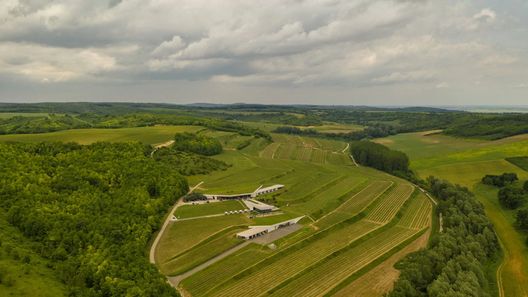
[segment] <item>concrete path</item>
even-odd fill
[[[263,245],[267,245],[300,229],[302,226],[298,224],[294,224],[274,231],[266,234],[262,236],[246,241],[230,249],[225,251],[219,255],[188,271],[182,274],[167,278],[172,286],[177,287],[182,280],[206,268],[223,259],[245,247],[251,243],[255,243]]]
[[[345,153],[349,147],[349,143],[348,142],[346,146],[342,151],[342,153]]]
[[[182,274],[172,277],[168,277],[169,282],[173,287],[177,288],[180,282],[184,279],[200,271],[221,260],[243,248],[250,244],[253,241],[246,241],[230,249],[225,251],[219,255],[215,257],[210,259],[202,264]]]
[[[164,143],[156,145],[151,153],[151,157],[153,157],[155,152],[161,148],[168,147],[172,145],[175,141],[173,140],[169,140],[171,141],[168,141]]]
[[[173,220],[172,215],[170,220],[174,222],[179,221],[183,221],[199,219],[215,217],[224,216],[226,215],[222,213],[220,214],[216,214],[201,216],[185,218],[178,219],[174,219]]]
[[[174,205],[169,213],[166,218],[165,221],[151,246],[149,256],[150,263],[155,264],[155,255],[157,246],[163,234],[167,227],[171,222],[172,221],[172,217],[177,208],[183,205],[184,205],[183,197],[181,197]],[[192,193],[195,189],[199,187],[203,182],[200,182],[200,183],[193,187],[189,190],[188,194]]]
[[[352,154],[349,154],[350,157],[353,162],[353,164],[357,167],[359,167],[358,163],[356,162]]]

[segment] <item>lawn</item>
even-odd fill
[[[119,129],[74,129],[55,132],[36,134],[20,134],[0,135],[0,141],[23,142],[57,141],[64,142],[76,142],[82,144],[90,144],[99,141],[121,142],[134,141],[139,141],[148,144],[158,144],[173,139],[174,134],[182,132],[195,132],[205,128],[197,126],[154,126],[152,127],[118,128]]]
[[[229,201],[216,202],[201,204],[194,204],[196,205],[189,204],[181,206],[177,208],[174,214],[178,219],[188,218],[200,216],[213,215],[218,214],[222,214],[227,211],[242,210],[247,208],[241,201],[235,200],[231,200]]]

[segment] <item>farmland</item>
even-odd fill
[[[222,154],[212,157],[230,164],[229,168],[202,175],[194,175],[187,178],[190,185],[201,184],[196,190],[203,193],[221,193],[230,194],[251,192],[261,185],[285,184],[285,189],[258,197],[261,201],[279,206],[280,210],[276,215],[251,217],[246,214],[223,214],[227,212],[246,208],[239,200],[181,206],[168,216],[172,218],[163,234],[154,254],[157,267],[165,275],[170,277],[182,275],[236,247],[242,247],[175,284],[183,291],[195,296],[253,296],[263,293],[275,296],[319,296],[326,293],[336,293],[402,249],[428,228],[432,209],[429,201],[416,193],[414,186],[405,181],[370,168],[355,166],[350,160],[347,144],[340,141],[308,137],[272,134],[273,141],[195,126],[153,126],[147,127],[108,129],[80,129],[38,134],[0,135],[0,141],[36,142],[41,141],[77,142],[85,144],[101,141],[119,142],[138,141],[148,144],[166,143],[177,132],[192,132],[219,139],[225,149]],[[245,243],[234,235],[250,226],[274,224],[297,216],[304,216],[299,230],[274,241],[273,247],[259,243]],[[349,126],[338,127],[330,124],[320,128],[324,131],[354,129]],[[313,279],[320,279],[321,286],[312,287]],[[337,272],[330,277],[330,270]]]
[[[432,175],[466,186],[475,193],[477,197],[484,206],[487,214],[493,223],[504,249],[504,258],[496,272],[501,282],[506,296],[523,296],[528,294],[528,249],[524,242],[527,234],[514,228],[515,212],[501,207],[497,199],[497,189],[480,183],[482,177],[487,174],[501,174],[505,172],[512,172],[517,174],[521,180],[528,180],[528,173],[512,163],[507,161],[506,158],[523,156],[528,156],[528,144],[526,135],[520,135],[493,141],[463,139],[442,135],[423,133],[409,133],[376,140],[379,142],[396,149],[406,152],[411,160],[411,166],[423,178]]]
[[[367,168],[353,166],[348,157],[341,151],[347,146],[340,142],[292,136],[274,135],[275,142],[265,145],[259,150],[226,151],[217,158],[235,165],[231,169],[205,176],[190,176],[191,184],[202,182],[201,191],[215,193],[252,192],[257,186],[281,183],[285,185],[285,190],[263,197],[265,201],[273,198],[284,214],[264,221],[259,218],[250,219],[256,224],[272,223],[299,215],[308,215],[307,226],[296,233],[277,241],[275,250],[252,244],[182,281],[181,288],[194,296],[254,296],[261,291],[282,296],[282,290],[291,290],[291,286],[304,280],[307,276],[298,279],[318,266],[329,261],[325,269],[336,265],[331,259],[335,253],[357,253],[366,249],[372,238],[379,249],[374,250],[366,262],[357,258],[340,267],[345,270],[356,266],[358,272],[375,261],[399,249],[401,244],[428,227],[427,221],[431,214],[430,202],[421,196],[413,195],[414,187],[403,181]],[[313,159],[314,151],[341,156],[345,163],[334,163],[326,159]],[[401,223],[410,226],[395,226],[396,213],[409,208],[414,214]],[[177,226],[190,221],[173,222],[167,234],[176,234],[185,227]],[[350,274],[343,274],[327,282],[335,285],[348,278]],[[211,230],[209,242],[219,241],[219,235]],[[220,232],[224,242],[229,242],[232,233]],[[165,269],[169,274],[183,272],[176,269]],[[159,249],[163,250],[168,245],[164,239]],[[181,254],[172,259],[184,259]],[[180,267],[190,267],[181,262]],[[325,292],[315,290],[316,295]],[[240,261],[244,262],[244,267],[239,266]],[[327,272],[316,270],[323,275]],[[387,238],[388,233],[395,234]]]
[[[183,280],[179,285],[186,292],[196,296],[256,296],[264,292],[272,295],[285,296],[297,291],[301,294],[320,296],[351,277],[357,277],[371,269],[402,248],[416,235],[428,228],[432,208],[429,200],[414,194],[415,188],[406,182],[368,168],[354,166],[344,151],[346,144],[336,141],[294,136],[274,135],[274,143],[255,143],[239,151],[228,150],[214,157],[234,165],[227,170],[188,178],[191,184],[201,183],[200,191],[208,193],[231,193],[250,192],[259,186],[280,183],[285,185],[285,189],[259,198],[279,206],[283,214],[261,218],[246,218],[244,222],[237,219],[228,226],[231,215],[173,222],[158,247],[158,262],[163,272],[170,275],[179,274],[218,254],[221,249],[228,249],[237,243],[233,239],[234,231],[243,226],[276,223],[296,216],[305,215],[309,218],[302,221],[305,226],[295,233],[275,241],[276,249],[256,244],[251,244]],[[325,285],[307,292],[298,291],[314,278],[323,278],[328,269],[344,270],[333,278],[325,279]],[[198,216],[201,208],[220,207],[211,205],[188,205],[176,214],[192,212],[192,216]],[[202,241],[195,240],[185,246],[175,246],[176,241],[187,242],[186,233],[195,231]],[[358,254],[342,264],[340,258]],[[335,155],[340,162],[329,160],[329,155]],[[403,217],[397,216],[398,211],[402,213]],[[220,135],[224,139],[230,139],[225,135]],[[321,151],[320,157],[313,157]]]

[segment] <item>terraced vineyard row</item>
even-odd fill
[[[235,233],[245,230],[245,228],[232,229],[226,234],[217,237],[208,242],[194,247],[185,253],[180,255],[173,259],[171,259],[164,263],[161,263],[161,270],[169,275],[176,275],[184,272],[200,264],[230,248],[234,247],[242,242],[242,240],[236,238]]]
[[[334,231],[304,246],[299,245],[299,249],[287,249],[282,253],[281,257],[274,257],[269,261],[264,261],[249,272],[241,277],[235,275],[234,281],[214,290],[214,296],[255,296],[260,293],[271,289],[279,283],[294,277],[318,262],[324,259],[333,253],[347,246],[354,241],[382,226],[383,225],[365,220],[362,220]],[[401,191],[399,185],[385,197],[388,202],[398,201],[405,192],[410,195],[412,191]],[[383,191],[387,188],[387,184],[379,183],[385,187],[378,187],[378,193]],[[389,213],[393,213],[393,208],[382,208]],[[403,203],[393,206],[398,208],[396,212]],[[412,187],[406,185],[405,190]]]
[[[347,155],[341,152],[342,148],[342,143],[330,140],[319,140],[314,138],[290,137],[286,137],[282,135],[275,135],[274,138],[276,142],[269,144],[260,154],[260,156],[265,158],[297,160],[322,164],[329,163],[337,165],[349,164],[351,160],[348,160]]]
[[[275,142],[274,142],[265,147],[265,149],[261,151],[260,156],[264,158],[270,159],[274,158],[274,156],[281,143]]]
[[[282,256],[275,259],[267,260],[272,263],[263,263],[250,274],[240,279],[235,276],[236,282],[227,284],[226,288],[221,288],[212,295],[217,296],[255,296],[259,293],[270,289],[278,283],[297,274],[315,262],[324,258],[335,251],[346,246],[352,241],[366,234],[379,227],[379,225],[368,222],[358,222],[333,232],[297,250],[285,250]]]
[[[404,185],[398,185],[391,195],[384,197],[384,199],[378,203],[375,209],[367,215],[367,219],[374,222],[382,223],[386,223],[390,221],[412,193],[414,191],[414,187],[405,183]]]
[[[389,189],[393,182],[385,181],[374,181],[358,191],[331,213],[318,220],[315,224],[320,228],[331,225],[347,219],[361,212]]]
[[[328,292],[342,281],[362,268],[385,254],[417,233],[419,231],[398,227],[393,227],[354,247],[347,250],[317,265],[312,269],[271,294],[271,296],[300,296],[304,297],[317,296],[321,296]]]
[[[229,279],[233,275],[234,275],[248,267],[248,263],[255,263],[269,255],[260,249],[262,248],[254,244],[245,248],[233,256],[225,259],[218,263],[218,265],[211,266],[184,280],[183,283],[184,287],[189,291],[193,293],[193,296],[204,296],[208,290],[210,290],[213,284],[219,284]]]
[[[429,199],[422,194],[420,194],[414,199],[409,206],[409,211],[404,215],[399,223],[400,226],[405,227],[412,229],[418,230],[426,227],[430,225],[430,217],[432,209],[432,205]]]

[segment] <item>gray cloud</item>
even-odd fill
[[[102,98],[118,100],[135,99],[141,94],[145,100],[160,101],[275,101],[264,96],[277,96],[293,102],[310,102],[330,98],[336,103],[367,104],[364,100],[389,104],[444,104],[451,99],[452,103],[466,104],[477,99],[460,96],[478,96],[481,103],[494,102],[496,94],[503,94],[501,102],[524,103],[527,90],[518,86],[526,84],[528,52],[528,8],[522,0],[465,2],[450,0],[445,1],[361,0],[279,0],[257,1],[229,0],[110,0],[106,1],[70,0],[2,0],[0,6],[0,100],[90,100],[89,94]]]

